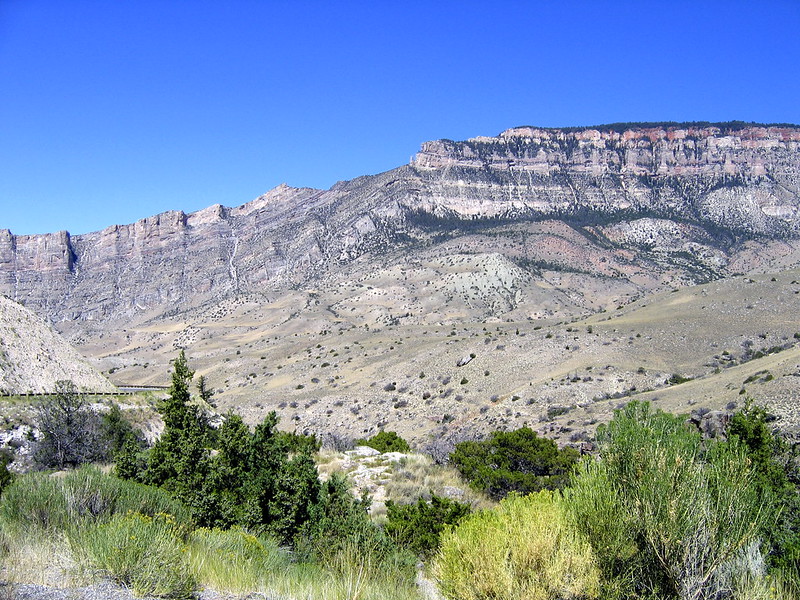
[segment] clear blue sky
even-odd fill
[[[424,140],[492,135],[516,125],[569,126],[625,121],[735,120],[800,123],[800,1],[528,1],[408,1],[86,0],[0,0],[0,226],[20,235],[66,229],[75,234],[133,221],[170,209],[193,211],[215,203],[236,207],[279,184],[327,188],[337,181],[383,171],[407,162]]]

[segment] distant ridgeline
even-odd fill
[[[698,281],[726,275],[733,257],[750,241],[757,240],[762,266],[794,249],[800,228],[800,127],[788,124],[763,125],[734,121],[726,123],[620,123],[584,128],[516,127],[493,137],[425,142],[412,162],[383,173],[338,183],[327,191],[281,185],[251,202],[232,208],[216,205],[194,213],[167,212],[127,225],[113,225],[101,231],[75,236],[62,232],[22,237],[0,229],[0,291],[57,323],[89,322],[101,330],[105,321],[157,317],[247,294],[311,287],[335,278],[339,272],[378,260],[400,262],[463,235],[489,231],[480,251],[500,253],[522,266],[553,263],[555,255],[564,267],[597,276],[629,277],[630,265],[643,267],[655,277],[669,271],[678,281]],[[583,236],[580,260],[552,246],[497,227],[524,227],[526,223],[565,224]],[[607,259],[602,265],[585,257],[602,254]]]
[[[623,122],[588,126],[547,128],[539,128],[570,133],[588,130],[597,130],[601,132],[612,132],[623,133],[630,130],[645,129],[660,129],[664,130],[677,129],[707,129],[712,128],[717,129],[721,133],[731,133],[754,128],[776,128],[797,129],[799,125],[787,123],[760,123],[735,120],[724,122],[692,121],[684,122],[667,121],[659,122]],[[538,128],[534,126],[520,126],[526,128]]]

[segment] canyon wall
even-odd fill
[[[194,213],[167,212],[127,225],[113,225],[101,231],[73,236],[66,232],[20,237],[0,229],[0,291],[55,322],[149,319],[239,295],[308,286],[360,260],[414,255],[417,250],[478,228],[530,221],[561,221],[584,233],[589,244],[636,253],[661,248],[690,255],[711,276],[723,275],[732,256],[750,240],[794,242],[800,231],[800,128],[726,124],[715,126],[610,126],[582,129],[513,128],[495,137],[481,137],[459,142],[444,140],[426,142],[411,163],[381,174],[339,183],[329,190],[297,189],[282,185],[252,202],[233,208],[216,205]]]

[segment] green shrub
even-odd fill
[[[30,473],[17,478],[5,491],[0,499],[0,521],[4,526],[23,532],[32,528],[45,531],[71,531],[95,523],[101,523],[110,520],[115,514],[133,511],[151,516],[160,513],[172,514],[180,523],[187,523],[189,519],[188,510],[162,490],[148,486],[123,480],[104,474],[94,467],[83,467],[57,478],[44,473]]]
[[[569,520],[559,492],[543,491],[523,497],[513,494],[504,499],[496,510],[478,512],[466,517],[454,530],[443,533],[440,553],[433,566],[433,572],[445,597],[451,600],[564,600],[598,598],[600,576],[591,547],[579,534]]]
[[[748,399],[743,409],[736,413],[729,424],[728,435],[740,441],[744,447],[748,458],[752,462],[755,480],[754,484],[760,495],[773,498],[779,511],[778,526],[771,526],[769,522],[761,534],[771,548],[769,559],[770,565],[786,572],[796,572],[800,561],[800,498],[798,486],[800,479],[796,463],[785,441],[779,436],[773,433],[768,424],[769,416],[763,408],[753,405],[752,400]],[[796,581],[800,586],[800,578]]]
[[[367,439],[362,439],[356,440],[355,444],[365,446],[371,447],[381,452],[395,452],[408,453],[411,451],[407,442],[395,432],[389,431],[382,431],[371,438]]]
[[[278,439],[288,453],[307,453],[312,454],[319,451],[321,447],[321,442],[313,435],[306,435],[289,432],[279,431],[277,434]]]
[[[450,456],[450,461],[475,489],[482,490],[495,499],[500,499],[512,491],[524,494],[545,489],[560,489],[566,485],[579,456],[575,449],[567,447],[560,450],[554,441],[540,437],[527,426],[511,432],[494,432],[486,441],[470,441],[458,443]]]
[[[597,562],[603,576],[601,597],[610,599],[615,598],[634,597],[634,592],[639,548],[633,535],[636,526],[632,521],[633,515],[628,512],[622,502],[616,486],[612,483],[608,469],[598,460],[587,458],[579,463],[571,485],[564,490],[565,506],[572,517],[576,527],[586,538],[595,550]]]
[[[101,424],[100,429],[102,442],[106,454],[106,458],[115,458],[124,450],[127,445],[133,445],[139,450],[145,449],[145,442],[144,437],[141,432],[135,429],[123,414],[118,404],[112,403],[109,411],[101,416]]]
[[[369,497],[365,495],[359,500],[352,495],[348,481],[345,476],[335,473],[322,485],[319,500],[313,508],[310,518],[301,531],[302,547],[306,556],[318,560],[325,560],[351,543],[368,548],[379,548],[383,556],[393,551],[391,542],[380,528],[373,523],[368,514]]]
[[[634,586],[637,593],[689,599],[721,597],[734,586],[734,576],[741,576],[745,564],[755,573],[759,557],[758,536],[766,524],[775,522],[770,499],[758,493],[749,461],[739,441],[704,443],[699,433],[687,426],[683,418],[652,410],[647,403],[630,402],[607,426],[598,428],[601,461],[595,465],[583,465],[566,496],[576,524],[593,545],[604,573],[617,587]]]
[[[196,582],[189,568],[182,539],[183,532],[172,517],[168,515],[146,516],[136,513],[114,516],[109,522],[89,528],[76,538],[79,545],[79,552],[84,554],[92,566],[121,584],[132,589],[136,595],[169,598],[189,598],[196,587]]]
[[[0,494],[2,494],[3,490],[14,481],[15,475],[8,470],[8,465],[12,462],[13,458],[9,452],[5,451],[0,451]]]
[[[666,383],[669,385],[677,385],[691,381],[694,377],[687,377],[677,373],[675,373],[668,378]]]
[[[419,498],[417,503],[404,505],[396,504],[391,501],[386,501],[387,515],[387,521],[384,528],[387,534],[399,544],[420,557],[427,558],[438,550],[441,532],[448,526],[454,526],[471,512],[470,506],[432,493],[430,501]]]

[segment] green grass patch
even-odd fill
[[[189,523],[189,513],[185,507],[173,499],[163,490],[105,475],[95,467],[82,467],[63,476],[55,476],[45,473],[32,473],[18,478],[5,490],[0,501],[0,523],[8,531],[28,532],[32,529],[69,532],[97,523],[109,521],[114,515],[135,512],[150,516],[161,513],[173,515],[178,522]]]
[[[186,548],[183,542],[187,530],[170,515],[147,516],[136,513],[129,513],[124,515],[115,515],[110,521],[87,528],[74,538],[77,554],[84,555],[91,566],[102,574],[129,588],[138,596],[152,596],[164,598],[189,598],[198,585],[185,556]]]
[[[272,538],[253,535],[239,528],[227,530],[202,528],[194,531],[189,537],[187,555],[190,564],[200,583],[220,591],[239,593],[264,589],[272,579],[287,572],[290,564],[290,555],[279,547],[278,543]]]

